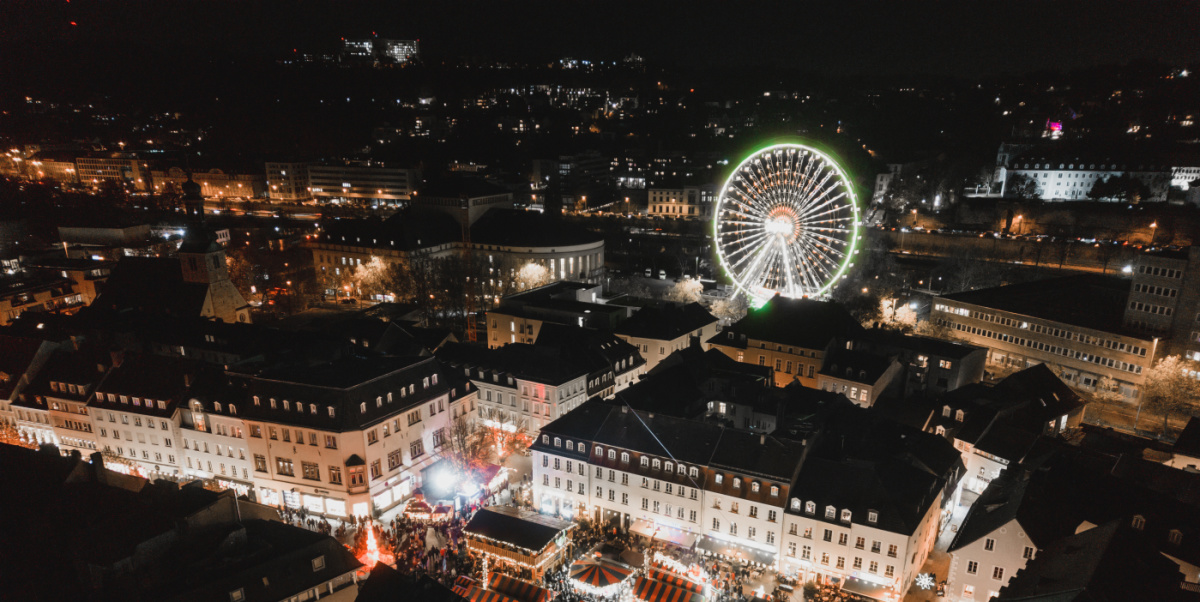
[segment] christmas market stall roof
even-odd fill
[[[542,550],[559,536],[573,527],[574,523],[553,518],[536,513],[504,506],[495,506],[479,510],[463,529],[468,536],[478,536],[510,544],[536,553]]]

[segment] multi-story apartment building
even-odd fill
[[[1038,364],[1009,376],[995,385],[973,384],[955,390],[942,397],[942,406],[931,412],[923,430],[946,437],[962,455],[966,471],[963,488],[980,493],[1008,467],[1024,459],[1040,437],[1055,437],[1079,426],[1083,417],[1084,401],[1044,364]]]
[[[785,386],[795,380],[807,387],[818,388],[819,383],[817,373],[823,367],[825,356],[835,344],[845,344],[861,335],[863,328],[838,303],[805,299],[792,299],[776,296],[759,309],[751,312],[724,331],[708,339],[707,344],[738,361],[774,368],[776,386]]]
[[[70,313],[84,306],[84,298],[76,289],[76,283],[66,277],[49,272],[28,273],[6,279],[0,283],[0,326],[7,325],[20,315],[28,311],[54,311]]]
[[[390,265],[417,258],[438,259],[464,253],[469,246],[472,252],[474,269],[480,274],[480,287],[485,299],[494,302],[507,291],[519,289],[520,270],[530,264],[541,265],[550,280],[580,280],[598,283],[604,271],[604,237],[579,227],[549,223],[549,217],[539,213],[506,209],[491,209],[465,232],[461,225],[448,216],[414,207],[382,222],[370,220],[342,220],[330,223],[318,238],[305,244],[312,251],[318,276],[324,278],[339,278],[354,267],[370,263],[376,257]]]
[[[111,362],[108,358],[89,350],[78,350],[70,346],[42,344],[36,353],[44,354],[39,363],[37,356],[30,356],[30,371],[27,375],[28,385],[21,390],[12,404],[13,415],[17,429],[24,440],[39,443],[51,443],[59,446],[63,451],[78,450],[86,457],[97,449],[93,425],[87,405],[89,397],[104,376]]]
[[[307,169],[310,192],[312,197],[318,200],[336,200],[405,201],[411,198],[419,180],[418,170],[387,167],[369,164],[348,164],[334,165],[310,164]]]
[[[114,182],[133,185],[135,189],[145,191],[149,185],[150,172],[147,165],[135,159],[119,157],[78,157],[75,161],[75,165],[78,181],[86,186],[96,187],[105,182]]]
[[[1000,590],[1048,543],[1042,532],[1042,518],[1038,511],[1041,507],[1026,498],[1029,476],[1024,470],[1008,471],[989,486],[971,508],[950,545],[951,563],[946,579],[948,599],[958,602],[985,602],[999,595]]]
[[[266,162],[265,167],[268,198],[274,201],[281,201],[292,202],[308,200],[312,197],[309,185],[308,164],[301,162]]]
[[[689,347],[694,343],[703,343],[716,335],[719,330],[719,320],[697,303],[683,305],[665,305],[661,307],[648,307],[641,309],[620,324],[614,331],[617,336],[637,348],[646,362],[646,370],[650,371],[661,361],[676,351]]]
[[[692,219],[706,219],[711,217],[716,196],[716,187],[710,184],[702,186],[687,186],[674,188],[652,187],[648,189],[648,199],[649,215],[653,216]]]
[[[1013,179],[1019,177],[1027,178],[1037,184],[1037,198],[1049,201],[1088,200],[1094,183],[1116,177],[1129,176],[1143,183],[1149,188],[1151,196],[1147,200],[1163,200],[1172,179],[1172,169],[1169,165],[1152,160],[1125,158],[1094,153],[1084,149],[1060,149],[1053,147],[1034,149],[1012,156],[1010,145],[1001,144],[996,171],[996,180],[1005,187],[1011,185]]]
[[[61,155],[63,153],[39,153],[25,162],[26,175],[32,179],[41,180],[48,180],[65,184],[74,184],[79,182],[79,178],[74,160]]]
[[[498,348],[486,349],[455,343],[445,344],[438,352],[438,357],[463,372],[479,388],[480,404],[479,419],[484,427],[536,435],[544,425],[566,414],[593,397],[607,398],[628,387],[644,372],[644,363],[634,348],[609,334],[556,325],[548,325],[534,344],[517,343]]]
[[[1125,324],[1125,313],[1130,297],[1130,281],[1116,277],[1093,275],[1079,275],[952,294],[935,299],[930,319],[935,325],[948,328],[952,335],[971,344],[988,348],[988,366],[992,372],[1002,373],[1042,363],[1051,365],[1069,385],[1089,392],[1109,383],[1129,402],[1139,401],[1146,371],[1159,350],[1160,339],[1134,330]]]
[[[104,450],[106,467],[120,472],[135,473],[148,478],[179,478],[183,462],[180,433],[180,410],[185,403],[195,374],[194,368],[177,359],[157,356],[128,354],[97,384],[95,394],[89,398],[88,407],[97,446]]]
[[[879,329],[867,330],[865,337],[855,341],[855,349],[896,356],[901,365],[902,373],[898,378],[901,383],[901,394],[905,396],[916,394],[941,394],[982,380],[987,358],[987,348],[924,336],[910,335]]]
[[[1200,247],[1193,246],[1179,251],[1161,250],[1146,252],[1139,255],[1132,268],[1132,284],[1124,316],[1125,325],[1148,336],[1161,337],[1159,355],[1180,355],[1192,360],[1200,360]]]
[[[863,407],[871,407],[876,401],[897,379],[901,371],[901,367],[895,356],[885,355],[851,349],[834,348],[826,355],[823,367],[818,371],[817,388],[827,391],[839,393],[845,396],[851,401]]]
[[[611,330],[629,316],[629,308],[601,303],[602,286],[572,281],[558,281],[533,289],[507,295],[501,299],[499,306],[488,312],[487,323],[488,331],[487,338],[488,346],[493,348],[515,343],[532,343],[536,341],[544,324],[559,324],[606,330]]]
[[[30,384],[44,364],[58,346],[55,342],[45,341],[37,338],[0,334],[0,425],[16,426],[16,414],[12,404],[19,400],[19,396]]]
[[[193,183],[200,186],[200,195],[205,198],[221,199],[226,198],[261,198],[267,196],[267,183],[265,177],[260,174],[229,173],[217,168],[201,171],[187,172],[178,166],[165,171],[152,171],[155,191],[164,191],[170,189],[181,190],[190,177]]]
[[[444,369],[435,358],[356,357],[350,356],[315,367],[300,365],[282,366],[235,378],[235,385],[244,388],[240,415],[235,408],[212,406],[212,413],[226,412],[244,416],[248,450],[255,467],[251,475],[262,502],[337,516],[364,516],[383,511],[406,499],[423,484],[449,440],[452,415],[469,414],[474,406],[475,388],[464,378]]]
[[[931,551],[944,510],[942,502],[947,489],[954,490],[962,471],[958,456],[945,440],[891,423],[881,423],[843,401],[818,420],[825,423],[800,433],[785,428],[773,435],[749,433],[712,424],[633,410],[626,405],[592,401],[546,426],[532,445],[534,501],[543,511],[567,517],[581,514],[626,526],[635,532],[688,548],[694,547],[740,562],[750,562],[808,579],[847,578],[846,586],[870,593],[904,593]]]

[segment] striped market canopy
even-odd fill
[[[665,583],[669,585],[697,593],[703,593],[703,586],[688,579],[676,573],[657,568],[651,568],[648,573],[648,578]]]
[[[488,588],[513,598],[519,602],[550,602],[554,597],[556,592],[541,587],[530,582],[499,573],[494,572],[489,575]]]
[[[634,587],[634,597],[644,602],[704,602],[705,598],[700,594],[681,587],[675,587],[663,582],[640,576],[636,581]]]
[[[459,595],[466,600],[470,602],[517,602],[516,600],[494,590],[483,589],[477,585],[473,585]]]
[[[599,588],[618,583],[626,579],[631,574],[632,570],[611,564],[604,563],[580,561],[572,564],[569,575],[572,580]]]
[[[473,587],[477,587],[476,581],[466,576],[458,576],[454,584],[451,589],[456,594],[462,597],[465,597],[468,591]]]

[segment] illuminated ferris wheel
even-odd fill
[[[715,239],[720,261],[738,289],[763,302],[778,293],[787,297],[817,297],[827,294],[852,264],[859,235],[860,216],[855,193],[843,169],[824,153],[801,144],[777,144],[758,151],[738,165],[726,182],[717,201],[714,220]]]

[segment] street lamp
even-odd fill
[[[1156,238],[1157,221],[1155,220],[1150,226],[1152,233],[1151,241],[1150,242],[1150,246],[1153,246]]]
[[[1021,230],[1021,224],[1023,219],[1023,215],[1018,215],[1014,218],[1017,224],[1017,235],[1019,235]]]

